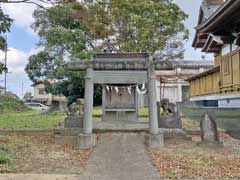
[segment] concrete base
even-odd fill
[[[83,116],[67,116],[69,117],[65,118],[64,125],[65,128],[83,128]]]
[[[104,122],[118,121],[121,122],[139,122],[139,120],[136,112],[120,112],[115,111],[111,112],[105,112],[105,115],[103,115],[102,120]]]
[[[66,136],[77,136],[81,133],[83,133],[83,129],[81,128],[62,128],[58,129],[55,129],[54,132],[55,135]]]
[[[176,129],[178,128],[174,129],[164,128],[159,128],[159,132],[164,135],[164,138],[185,138],[187,136],[186,132],[182,129]]]
[[[175,129],[180,129],[182,128],[182,124],[181,117],[177,114],[173,115],[163,115],[160,117],[159,124],[159,128]]]
[[[78,136],[67,136],[55,135],[55,143],[61,145],[69,145],[76,146],[78,138],[76,137]]]
[[[149,135],[149,148],[159,149],[163,147],[164,147],[164,141],[163,134],[161,133],[156,135],[150,134]]]
[[[96,134],[80,134],[78,135],[77,144],[77,148],[82,149],[88,149],[93,148],[96,144]]]
[[[71,145],[75,146],[77,145],[78,135],[81,133],[83,133],[83,129],[81,128],[62,128],[58,129],[55,129],[54,132],[55,139],[55,143],[62,145]]]

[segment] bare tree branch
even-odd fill
[[[47,10],[48,9],[41,4],[41,3],[46,4],[49,4],[54,5],[56,1],[57,0],[51,1],[53,0],[38,0],[40,3],[35,2],[37,1],[31,0],[0,0],[0,3],[10,3],[8,4],[13,3],[11,4],[16,3],[14,4],[18,3],[33,4],[39,7]]]

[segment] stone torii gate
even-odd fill
[[[95,145],[95,136],[93,133],[93,120],[92,116],[93,112],[93,101],[94,85],[99,77],[97,77],[96,72],[105,71],[109,71],[113,72],[118,71],[130,71],[134,72],[138,71],[145,73],[147,81],[148,98],[149,106],[149,147],[159,148],[163,146],[163,134],[159,132],[158,126],[156,89],[156,83],[155,70],[169,70],[173,69],[173,64],[169,61],[154,61],[148,54],[144,53],[112,53],[110,54],[95,54],[91,61],[77,61],[68,63],[68,69],[72,71],[86,71],[85,80],[85,94],[84,101],[85,105],[84,114],[83,129],[83,133],[79,135],[79,144],[80,148],[86,148],[91,147]],[[129,77],[130,79],[134,77]]]

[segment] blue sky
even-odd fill
[[[37,41],[38,43],[38,35],[37,37],[34,33],[27,30],[24,27],[18,26],[15,24],[13,24],[11,30],[11,32],[7,33],[8,42],[9,46],[20,50],[25,52],[29,52],[31,49],[35,47],[36,43]]]
[[[39,41],[37,36],[30,27],[33,22],[32,13],[35,8],[35,5],[23,4],[8,4],[2,6],[5,13],[9,14],[15,21],[11,28],[11,32],[7,34],[9,48],[8,57],[8,62],[10,74],[8,74],[8,83],[7,88],[17,94],[21,97],[26,92],[32,92],[31,82],[26,75],[24,71],[24,68],[27,62],[28,56],[37,52],[37,48],[36,43]],[[190,33],[189,41],[185,45],[185,60],[200,60],[203,54],[200,50],[196,50],[191,47],[192,40],[194,35],[194,28],[197,23],[199,8],[202,0],[174,0],[189,16],[185,23],[186,27],[189,29]],[[3,85],[3,75],[0,75],[0,85]],[[206,55],[206,59],[212,60],[213,59],[212,55]],[[3,58],[3,53],[0,53],[0,62]]]

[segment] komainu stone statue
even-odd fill
[[[84,112],[84,99],[78,99],[77,102],[76,102],[72,104],[68,107],[68,111],[67,116],[64,122],[64,127],[67,128],[83,128],[83,120],[84,116],[83,118]]]
[[[162,105],[160,105],[163,110],[163,111],[159,118],[159,128],[182,128],[182,124],[180,115],[177,109],[177,107],[174,103],[170,103],[169,99],[162,99],[161,104]]]
[[[68,108],[68,116],[72,116],[80,114],[78,113],[79,111],[79,104],[75,103],[72,103]]]
[[[170,103],[169,99],[163,99],[161,102],[161,107],[163,110],[163,114],[167,115],[170,114],[174,114],[178,113],[176,105],[172,103]]]
[[[74,116],[83,115],[84,113],[84,99],[78,99],[77,102],[71,104],[68,108],[68,116]]]

